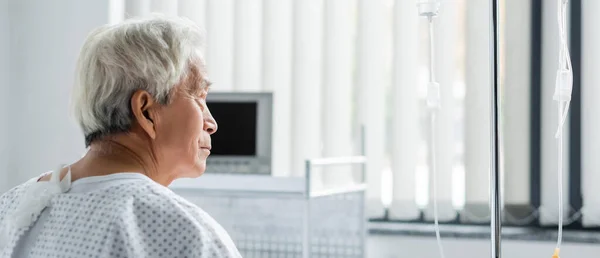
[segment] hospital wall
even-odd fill
[[[7,182],[7,153],[8,155],[7,140],[8,140],[6,131],[7,117],[7,106],[6,102],[8,98],[9,72],[9,59],[7,58],[9,54],[9,33],[8,0],[1,0],[0,3],[0,192],[3,192],[8,187]]]
[[[108,5],[101,1],[9,1],[3,0],[0,6],[0,94],[1,98],[0,127],[0,191],[4,191],[32,177],[54,168],[60,164],[72,162],[84,153],[84,145],[82,134],[69,115],[69,101],[76,58],[83,41],[91,29],[108,22]]]

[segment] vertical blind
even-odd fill
[[[427,20],[417,15],[416,1],[392,0],[189,0],[170,1],[149,0],[124,0],[124,17],[143,16],[155,12],[188,17],[207,29],[206,59],[208,71],[216,91],[269,91],[274,93],[273,176],[303,176],[304,160],[309,158],[354,155],[359,153],[361,126],[365,131],[365,151],[368,158],[368,215],[373,218],[383,217],[386,207],[392,220],[415,220],[423,214],[426,219],[432,219],[432,187],[429,113],[426,107],[426,86],[429,71],[427,62],[429,47]],[[473,222],[490,220],[487,208],[489,190],[490,134],[489,4],[487,0],[444,1],[434,24],[436,76],[442,91],[442,108],[438,114],[436,136],[437,189],[440,219],[445,221],[455,220],[460,213],[462,221]],[[553,137],[556,123],[556,103],[552,101],[558,40],[554,5],[545,3],[542,13],[542,60],[544,64],[541,74],[541,181],[532,183],[529,158],[531,130],[531,46],[532,16],[531,1],[507,0],[502,1],[504,29],[502,36],[501,109],[503,200],[505,206],[517,205],[532,206],[531,185],[540,184],[541,207],[533,213],[543,225],[557,222],[556,142]],[[596,160],[600,138],[594,135],[600,127],[595,111],[599,109],[593,87],[600,79],[596,74],[595,58],[584,58],[582,66],[582,141],[584,225],[599,225],[600,198],[593,194],[593,182],[600,182],[600,177],[594,172],[600,165]],[[594,1],[584,2],[583,28],[583,55],[596,57],[595,43],[600,37],[600,32],[593,30],[594,12],[600,8]],[[340,168],[320,178],[320,183],[329,184],[353,180]],[[568,162],[566,162],[564,181],[568,182]],[[570,215],[567,202],[565,214]]]
[[[600,132],[600,117],[597,112],[600,108],[600,104],[595,97],[600,95],[600,73],[598,73],[598,60],[600,60],[600,52],[597,45],[600,44],[600,33],[593,25],[598,23],[599,19],[595,14],[600,10],[600,2],[587,0],[582,2],[582,65],[582,109],[582,175],[582,179],[583,215],[582,222],[584,226],[596,227],[600,226],[600,196],[595,184],[600,182],[600,173],[597,172],[600,168],[600,159],[597,157],[600,152],[600,137],[597,132]]]

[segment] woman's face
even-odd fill
[[[159,160],[159,165],[169,170],[175,178],[200,176],[206,170],[206,160],[210,153],[211,145],[211,135],[217,131],[217,125],[206,104],[206,99],[209,89],[205,80],[198,69],[192,69],[190,75],[180,84],[175,87],[170,99],[170,103],[161,107],[156,113],[156,121],[154,121],[156,133],[153,150]]]

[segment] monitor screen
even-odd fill
[[[212,114],[218,125],[218,129],[216,133],[212,135],[212,146],[211,155],[222,156],[255,156],[257,149],[257,102],[226,102],[216,101],[214,102],[208,101],[207,104]]]

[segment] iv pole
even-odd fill
[[[499,146],[500,140],[498,119],[499,121],[499,106],[498,102],[499,80],[499,42],[500,38],[499,23],[500,7],[499,0],[490,0],[491,21],[490,36],[491,83],[491,141],[490,198],[491,232],[491,248],[492,258],[501,258],[501,180],[500,171],[500,151]]]

